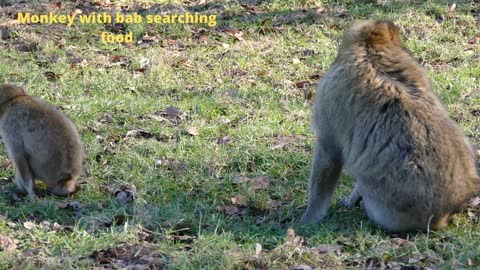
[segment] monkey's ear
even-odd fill
[[[384,23],[386,24],[388,31],[389,38],[391,42],[395,44],[400,46],[401,45],[401,41],[398,27],[391,21],[385,21]]]
[[[387,46],[393,44],[397,46],[401,46],[401,42],[398,28],[396,26],[393,22],[384,20],[378,20],[365,25],[363,29],[363,40],[369,44],[375,46]]]
[[[21,87],[18,87],[20,91],[20,92],[22,95],[26,95],[26,94],[25,90]]]

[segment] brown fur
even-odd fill
[[[65,196],[78,190],[76,186],[78,179],[81,174],[84,152],[78,132],[72,122],[61,112],[54,107],[38,98],[27,96],[22,88],[11,85],[1,85],[0,90],[0,133],[7,148],[10,159],[15,163],[16,167],[15,181],[20,192],[27,193],[31,199],[36,198],[34,179],[38,179],[46,183],[48,191],[58,195]]]
[[[313,125],[316,135],[315,149],[309,185],[308,206],[302,218],[302,222],[320,222],[326,213],[343,167],[356,177],[356,184],[353,193],[343,202],[350,207],[361,199],[368,215],[378,226],[391,231],[442,229],[447,226],[449,217],[460,209],[462,204],[480,190],[480,183],[471,149],[461,130],[449,117],[446,110],[432,90],[430,82],[423,69],[402,45],[397,27],[392,22],[380,21],[364,21],[356,24],[346,31],[336,59],[318,87],[314,106]]]

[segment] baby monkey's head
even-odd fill
[[[25,96],[26,94],[23,88],[14,85],[6,84],[5,84],[0,86],[0,106],[12,99],[18,96]]]

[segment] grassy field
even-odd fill
[[[448,231],[399,235],[379,231],[359,209],[347,210],[338,203],[352,188],[354,179],[344,173],[326,221],[316,226],[300,225],[299,220],[306,206],[307,185],[314,133],[310,130],[312,95],[316,84],[332,62],[343,30],[354,21],[369,18],[392,19],[399,25],[406,45],[427,70],[435,88],[451,115],[475,144],[480,140],[480,3],[476,1],[431,1],[335,1],[287,0],[210,1],[206,4],[192,1],[117,1],[112,0],[40,1],[5,0],[0,5],[0,81],[22,85],[30,95],[39,96],[63,110],[78,126],[86,150],[85,171],[81,184],[82,191],[67,199],[48,195],[33,202],[12,193],[14,167],[9,161],[3,144],[0,149],[0,269],[308,269],[383,268],[402,269],[465,269],[480,267],[479,207],[473,207],[453,219]],[[204,24],[126,24],[22,25],[14,23],[18,12],[70,14],[77,9],[83,12],[137,12],[142,15],[186,12],[218,15],[214,28]],[[104,31],[115,34],[132,32],[135,41],[130,44],[102,43],[100,34]]]

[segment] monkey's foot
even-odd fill
[[[32,193],[29,193],[17,187],[17,188],[11,190],[12,198],[16,201],[23,201],[26,199],[33,201],[37,200],[39,197],[39,196],[36,190]]]
[[[39,196],[36,194],[28,194],[28,199],[31,201],[35,201],[39,199]]]
[[[325,216],[326,215],[318,211],[310,211],[307,209],[303,215],[300,221],[301,223],[308,224],[313,224],[320,223],[321,221]]]

